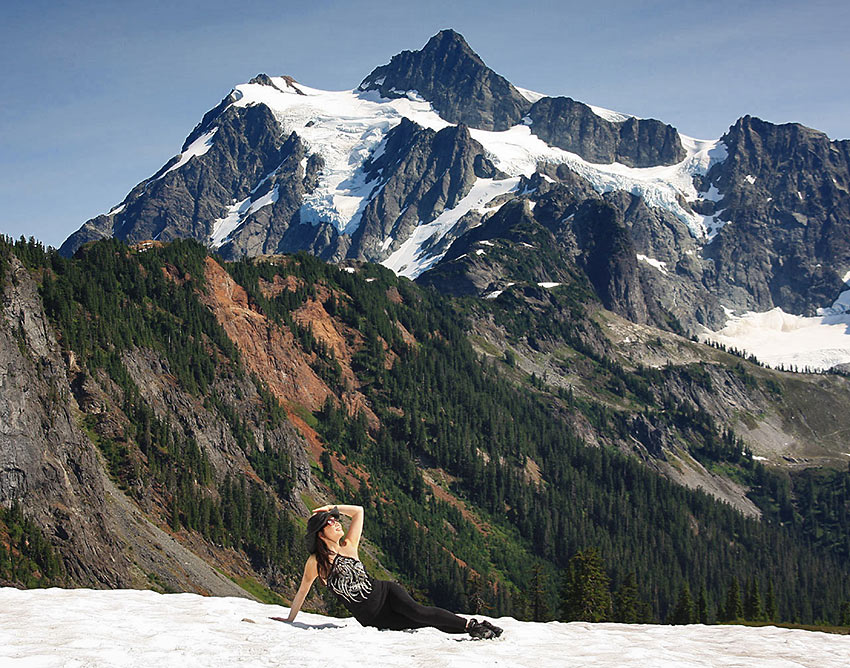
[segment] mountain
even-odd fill
[[[368,262],[340,267],[303,254],[224,262],[193,241],[145,242],[132,248],[112,239],[87,245],[69,260],[32,242],[0,242],[0,359],[11,372],[0,379],[0,503],[0,580],[32,586],[134,587],[224,595],[251,595],[277,604],[295,591],[305,555],[299,540],[308,509],[330,499],[361,503],[371,528],[361,553],[374,574],[399,578],[436,604],[462,609],[485,605],[498,614],[547,619],[558,616],[561,577],[575,552],[600,544],[615,592],[635,573],[644,619],[670,620],[683,585],[722,602],[732,577],[774,590],[781,619],[838,619],[842,602],[850,597],[846,567],[850,548],[845,443],[835,424],[849,408],[846,377],[780,373],[665,331],[629,322],[604,308],[586,271],[567,261],[557,270],[562,286],[534,279],[557,257],[553,233],[533,221],[528,203],[518,200],[476,230],[519,217],[526,223],[504,228],[505,241],[482,246],[528,278],[490,299],[448,298]],[[590,256],[617,256],[621,238],[613,227],[580,234]],[[616,211],[604,202],[579,203],[575,218],[616,222]],[[328,611],[337,609],[317,591],[309,606]],[[547,252],[526,256],[513,251],[537,243]],[[628,290],[605,282],[615,297]]]
[[[55,253],[31,241],[0,240],[0,358],[13,374],[0,375],[0,497],[0,578],[13,583],[137,587],[219,594],[236,591],[276,602],[294,592],[305,555],[298,539],[308,509],[332,499],[362,503],[373,531],[363,551],[371,571],[401,578],[429,601],[452,607],[481,606],[525,619],[558,617],[562,577],[575,553],[601,545],[613,590],[639,598],[644,619],[673,620],[683,591],[702,590],[715,619],[734,582],[774,592],[779,618],[835,621],[850,594],[847,454],[841,418],[850,408],[847,375],[779,372],[733,349],[701,344],[694,333],[744,325],[740,311],[780,307],[778,329],[789,335],[803,328],[785,318],[821,312],[820,330],[846,338],[850,291],[845,291],[847,146],[800,126],[777,126],[745,116],[720,140],[689,139],[670,126],[516,88],[487,68],[458,33],[443,31],[417,52],[405,52],[371,73],[356,90],[331,92],[309,88],[290,77],[259,76],[235,88],[199,122],[177,154],[108,213],[89,221]],[[309,605],[333,613],[335,603],[316,594]],[[818,352],[830,367],[840,356],[826,344]]]
[[[558,236],[558,254],[588,274],[604,305],[636,322],[695,333],[721,329],[731,314],[782,308],[787,313],[810,317],[827,308],[833,316],[847,310],[833,304],[842,294],[850,265],[847,141],[832,141],[819,132],[794,124],[778,126],[745,115],[719,140],[694,140],[660,121],[611,112],[564,97],[549,97],[518,88],[490,69],[458,33],[444,29],[418,51],[404,51],[370,73],[354,91],[328,92],[309,88],[288,77],[259,76],[237,87],[192,130],[179,154],[137,187],[114,209],[87,222],[61,246],[67,256],[89,241],[110,236],[130,242],[193,238],[215,249],[226,259],[305,250],[328,261],[359,260],[379,262],[412,279],[429,271],[449,271],[461,291],[474,284],[480,297],[516,278],[467,254],[466,267],[439,268],[440,262],[457,262],[460,252],[446,255],[453,242],[469,247],[472,231],[509,201],[567,198],[555,207],[565,209],[579,192],[602,218],[585,222],[585,229],[615,225],[619,257],[605,261],[602,247],[567,222]],[[587,241],[597,251],[593,257],[584,257]],[[446,288],[446,281],[434,276],[427,281]],[[557,282],[554,276],[540,276],[542,282]]]

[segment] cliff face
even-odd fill
[[[594,163],[611,163],[616,162],[632,167],[646,167],[675,164],[686,156],[678,133],[675,128],[653,119],[639,119],[632,117],[619,122],[612,122],[597,115],[588,105],[563,97],[545,97],[535,103],[527,113],[531,123],[531,131],[549,144],[577,154]]]
[[[787,312],[813,315],[818,307],[828,306],[844,288],[842,269],[850,265],[850,141],[832,141],[824,134],[797,124],[776,125],[745,115],[722,137],[729,150],[728,159],[709,170],[702,187],[714,186],[723,197],[716,204],[717,218],[725,223],[705,250],[705,256],[713,262],[711,290],[731,295],[737,307],[761,311],[780,306]]]
[[[13,255],[8,268],[2,299],[2,325],[0,331],[0,502],[25,501],[34,518],[54,540],[72,580],[92,586],[130,586],[129,566],[108,529],[109,515],[97,452],[79,426],[79,416],[70,387],[66,362],[42,308],[37,287],[27,271]]]
[[[12,255],[5,270],[0,331],[0,504],[19,503],[42,530],[64,564],[59,581],[68,585],[98,587],[152,587],[167,591],[192,591],[205,594],[247,596],[246,592],[218,571],[272,581],[270,572],[259,575],[244,554],[167,523],[173,491],[151,481],[147,469],[153,460],[138,449],[136,430],[127,408],[128,396],[106,374],[81,368],[73,351],[63,353],[31,273]],[[121,354],[123,370],[140,393],[135,403],[149,407],[151,418],[173,427],[178,437],[195,443],[210,464],[213,486],[228,477],[242,478],[247,472],[262,486],[227,420],[177,382],[167,359],[150,349],[134,348]],[[231,406],[232,413],[253,424],[254,437],[269,448],[284,451],[291,464],[292,494],[280,500],[294,512],[305,513],[299,494],[313,490],[305,440],[287,421],[272,428],[254,415],[261,400],[254,385],[247,377],[234,378],[225,373],[211,390]],[[276,350],[285,368],[292,351]],[[125,465],[113,465],[123,451]],[[222,310],[233,303],[223,300]]]

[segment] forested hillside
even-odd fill
[[[838,623],[850,592],[850,471],[845,469],[785,470],[764,466],[702,400],[722,380],[765,401],[781,402],[788,391],[781,375],[685,340],[680,344],[704,349],[704,357],[658,367],[629,363],[603,334],[597,318],[601,308],[586,292],[529,287],[494,300],[450,299],[372,264],[340,268],[304,254],[224,263],[194,241],[129,247],[111,239],[86,246],[68,260],[34,242],[0,243],[0,285],[34,280],[64,363],[74,416],[112,480],[151,522],[236,581],[286,597],[292,594],[305,556],[300,537],[307,510],[329,499],[363,504],[367,513],[367,565],[377,576],[389,571],[430,601],[461,610],[530,619],[575,618],[582,563],[595,563],[608,574],[611,593],[603,619],[686,620],[688,594],[697,592],[707,622],[727,618],[738,585],[751,606],[739,616]],[[14,509],[0,516],[0,577],[26,585],[91,583],[99,569],[77,564],[56,512],[30,512],[20,486],[0,485],[0,501]],[[685,487],[658,472],[685,459],[735,484],[753,511],[745,514],[701,490]],[[35,378],[41,372],[27,334],[7,308],[2,331]],[[556,377],[524,370],[529,350],[560,353],[565,373]],[[161,572],[146,571],[147,587],[186,588]],[[771,607],[753,601],[759,592],[770,593]],[[16,437],[3,432],[3,449]]]

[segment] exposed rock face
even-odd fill
[[[127,421],[119,405],[121,392],[104,373],[93,376],[78,366],[72,354],[65,359],[41,304],[37,286],[30,275],[13,254],[7,267],[0,312],[0,504],[20,501],[61,556],[67,585],[98,587],[149,587],[154,583],[171,590],[242,597],[248,594],[209,565],[224,560],[230,572],[252,574],[244,558],[233,552],[224,555],[202,542],[186,546],[151,520],[163,513],[158,494],[141,495],[134,501],[129,490],[120,488],[107,476],[105,463],[92,439],[107,439],[126,444]],[[123,353],[122,364],[140,391],[143,400],[163,422],[173,425],[205,452],[217,478],[242,474],[251,466],[222,417],[206,409],[204,402],[175,383],[166,360],[149,350],[137,349]],[[253,414],[262,403],[251,380],[231,377],[213,390],[219,397],[241,397],[234,409],[257,429],[256,439],[270,447],[286,449],[292,459],[296,493],[312,487],[306,444],[290,423],[284,422],[272,430]],[[303,514],[301,502],[288,499],[292,510]]]
[[[251,194],[251,189],[267,175],[273,174],[280,168],[292,172],[291,157],[302,150],[296,138],[281,142],[279,125],[269,109],[261,104],[245,108],[229,107],[219,115],[201,124],[205,127],[211,124],[218,128],[210,140],[212,144],[206,153],[195,156],[178,169],[170,169],[180,161],[176,156],[156,174],[133,189],[117,212],[89,221],[81,231],[69,237],[59,250],[69,256],[97,234],[111,229],[107,235],[130,242],[152,239],[167,241],[189,237],[206,243],[212,233],[214,221],[227,215],[224,203],[243,200]],[[197,130],[186,141],[193,140]]]
[[[572,227],[581,253],[579,261],[605,307],[643,325],[649,321],[648,309],[640,283],[635,249],[620,216],[615,208],[603,202],[587,199],[576,211]]]
[[[42,308],[36,285],[16,257],[11,257],[7,282],[2,293],[2,320],[0,324],[0,503],[25,502],[29,514],[55,542],[70,576],[75,582],[92,586],[130,586],[129,565],[107,530],[108,514],[96,451],[79,427],[62,355]]]
[[[359,227],[353,236],[349,257],[374,261],[385,259],[408,238],[418,224],[431,222],[445,210],[454,208],[473,186],[477,178],[493,178],[500,175],[484,154],[484,148],[471,137],[467,128],[463,125],[448,127],[438,132],[420,127],[411,121],[405,119],[388,134],[384,153],[366,166],[367,175],[376,181],[375,189],[380,191],[366,206]],[[392,236],[393,242],[387,245],[382,242]]]
[[[730,295],[730,305],[762,311],[778,306],[789,312],[813,315],[816,308],[829,305],[844,288],[839,271],[850,269],[850,141],[830,141],[825,134],[797,124],[776,125],[745,115],[722,137],[729,151],[728,159],[710,169],[702,185],[705,190],[713,184],[724,197],[716,205],[721,220],[728,221],[705,250],[705,256],[714,262],[714,278],[709,285],[714,293]]]
[[[704,281],[712,276],[711,265],[699,257],[700,245],[681,220],[666,211],[648,206],[642,198],[622,191],[615,191],[604,195],[604,200],[619,211],[637,254],[647,260],[637,262],[643,292],[649,296],[648,304],[656,302],[680,322],[688,330],[698,330],[701,324],[714,329],[721,328],[727,319],[718,296],[710,292]]]
[[[244,255],[253,256],[305,250],[326,259],[340,259],[344,254],[345,248],[335,228],[327,223],[317,225],[303,224],[299,216],[304,194],[314,188],[317,175],[323,166],[321,158],[315,155],[307,156],[305,145],[293,132],[280,149],[282,161],[273,174],[251,193],[251,200],[256,201],[271,194],[274,201],[271,205],[261,207],[230,235],[228,240],[220,248],[221,255],[228,259],[235,259]]]
[[[294,403],[305,406],[311,410],[318,410],[330,393],[329,389],[297,352],[294,338],[290,330],[277,327],[264,315],[250,305],[247,294],[218,263],[209,258],[206,264],[206,277],[208,288],[205,300],[228,335],[238,345],[248,369],[264,380],[283,405]]]
[[[549,144],[577,154],[590,162],[601,163],[617,162],[632,167],[645,167],[676,164],[686,156],[676,129],[653,119],[639,119],[632,117],[622,122],[615,123],[598,116],[589,106],[565,97],[546,97],[536,102],[527,113],[532,122],[531,131]]]
[[[637,253],[621,209],[593,191],[589,184],[561,166],[544,166],[543,170],[566,177],[564,183],[553,183],[539,172],[520,184],[520,192],[531,191],[530,195],[510,201],[454,242],[440,263],[417,280],[423,284],[433,285],[450,294],[486,296],[520,282],[569,284],[589,297],[592,293],[605,307],[635,322],[655,324],[666,328],[670,326],[669,310],[656,297],[637,259]]]
[[[452,123],[463,123],[473,128],[502,131],[518,123],[532,104],[505,79],[486,66],[479,56],[472,51],[462,36],[451,30],[444,30],[432,37],[421,51],[405,51],[393,57],[389,64],[376,68],[360,85],[360,90],[375,90],[387,98],[402,97],[409,91],[414,91],[430,102],[441,117]]]

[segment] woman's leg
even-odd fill
[[[397,583],[387,583],[387,596],[385,605],[370,625],[385,629],[400,630],[427,627],[434,627],[444,632],[457,634],[466,632],[467,620],[441,608],[424,606],[418,603]]]

